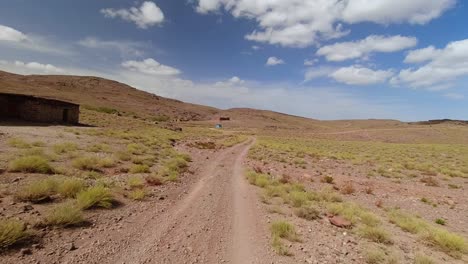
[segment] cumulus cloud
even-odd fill
[[[317,55],[324,56],[329,61],[343,61],[351,59],[364,58],[370,54],[376,52],[389,53],[413,47],[417,44],[417,39],[413,37],[399,36],[401,35],[393,36],[384,36],[372,35],[361,40],[348,42],[336,43],[335,44],[322,47],[316,52]]]
[[[468,39],[448,43],[444,49],[437,49],[431,46],[426,48],[413,51],[409,53],[405,60],[405,61],[414,63],[419,62],[425,62],[427,63],[418,68],[409,68],[401,70],[398,75],[392,78],[391,83],[395,85],[407,85],[413,88],[423,87],[421,88],[433,89],[433,87],[444,87],[446,84],[464,76],[468,76]]]
[[[10,61],[6,61],[2,60],[0,63],[0,68],[6,71],[10,71],[23,74],[61,74],[66,73],[64,69],[57,67],[51,64],[44,64],[37,62]]]
[[[264,65],[269,66],[274,66],[278,65],[285,64],[285,62],[283,60],[273,56],[274,57],[269,57],[267,60],[266,64]]]
[[[181,73],[181,71],[177,69],[160,63],[153,59],[149,58],[142,61],[129,60],[122,63],[122,66],[127,69],[133,71],[138,72],[149,75],[164,76],[170,76],[177,75]]]
[[[311,66],[315,64],[318,60],[316,59],[305,59],[304,61],[304,65],[307,66]]]
[[[310,68],[306,69],[304,76],[304,81],[307,82],[317,78],[324,77],[328,76],[336,70],[335,68],[322,66],[323,67],[318,67]]]
[[[50,41],[51,37],[40,36],[34,35],[26,34],[16,29],[4,25],[0,25],[0,48],[4,49],[15,50],[26,50],[44,53],[60,55],[68,55],[72,54],[69,48],[57,43],[53,43]]]
[[[433,46],[429,46],[429,47],[421,49],[410,51],[407,55],[404,61],[406,63],[420,63],[425,62],[431,60],[437,56],[440,51],[438,50]]]
[[[410,1],[402,0],[283,0],[198,0],[197,11],[202,14],[217,12],[223,8],[237,18],[245,18],[254,20],[258,23],[258,28],[244,37],[249,40],[292,47],[307,47],[320,41],[342,37],[350,32],[344,28],[344,24],[351,24],[363,22],[371,22],[380,24],[401,23],[424,24],[442,15],[445,11],[454,6],[456,0],[414,0]]]
[[[216,86],[224,87],[225,86],[237,86],[242,85],[246,82],[245,81],[236,76],[233,77],[225,81],[216,82],[215,85]]]
[[[145,29],[152,26],[162,23],[164,20],[164,15],[160,8],[154,3],[149,1],[144,1],[140,7],[132,7],[128,9],[114,9],[112,8],[102,9],[101,12],[105,17],[114,18],[118,17],[128,21],[134,22],[139,28]]]
[[[329,75],[332,78],[339,82],[344,83],[350,85],[368,85],[382,83],[389,79],[393,74],[393,72],[389,70],[374,70],[357,65],[352,65],[354,66],[344,67],[339,69]]]
[[[409,1],[403,0],[349,0],[347,5],[342,14],[343,20],[349,23],[372,22],[383,24],[398,23],[407,22],[411,24],[425,24],[435,18],[439,17],[442,13],[455,5],[456,0],[413,0]]]
[[[23,33],[17,30],[7,26],[1,25],[0,26],[0,41],[20,42],[25,41],[28,39],[26,35]]]

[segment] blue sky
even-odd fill
[[[51,74],[92,75],[113,79],[159,95],[222,108],[245,107],[267,109],[320,119],[385,118],[405,120],[416,120],[442,118],[468,119],[468,12],[467,4],[459,0],[247,0],[177,0],[132,1],[116,0],[101,1],[43,0],[0,1],[0,69],[21,74]]]

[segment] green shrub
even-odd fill
[[[62,226],[64,227],[77,225],[83,223],[84,221],[83,215],[81,209],[73,202],[65,202],[67,203],[57,205],[52,209],[48,213],[45,217],[44,222],[45,225]]]
[[[20,157],[12,161],[9,166],[9,171],[13,172],[36,173],[50,174],[54,172],[53,167],[49,164],[48,160],[41,156],[33,155],[32,156],[28,156]]]
[[[286,239],[292,242],[295,242],[300,241],[299,237],[293,225],[287,222],[283,221],[272,222],[271,229],[272,237],[277,237]]]
[[[435,223],[441,225],[445,225],[446,223],[447,222],[443,219],[439,218],[435,220]]]
[[[387,258],[386,254],[383,250],[376,248],[375,249],[371,249],[367,250],[365,257],[366,262],[369,264],[381,264],[386,262],[386,258]]]
[[[43,180],[35,181],[19,189],[14,195],[15,199],[22,201],[27,201],[37,203],[49,199],[56,191],[58,184],[56,179],[52,178],[48,178]]]
[[[12,147],[19,148],[29,148],[32,146],[24,140],[20,138],[12,138],[8,140],[8,144]]]
[[[150,167],[147,165],[142,165],[136,164],[131,167],[129,172],[133,174],[144,173],[150,173]]]
[[[81,170],[92,171],[99,171],[100,167],[99,160],[97,157],[93,156],[83,156],[85,157],[80,157],[73,160],[72,163],[73,167],[74,167]]]
[[[71,152],[76,151],[78,148],[77,144],[70,142],[66,142],[62,143],[54,144],[53,149],[56,154],[63,154]]]
[[[17,220],[13,219],[0,219],[0,249],[3,248],[8,247],[17,243],[23,241],[29,237],[30,237],[30,233],[26,231],[25,224]]]
[[[119,160],[124,161],[129,161],[133,158],[132,157],[131,153],[130,153],[126,151],[118,151],[116,154],[116,156]]]
[[[314,220],[320,218],[320,213],[316,208],[310,207],[300,207],[302,208],[298,208],[294,211],[297,216],[299,217],[311,221],[309,220]]]
[[[277,236],[273,236],[272,242],[272,246],[274,250],[278,255],[287,256],[293,255],[288,251],[288,250],[286,246],[282,243],[281,239]]]
[[[131,176],[128,180],[127,182],[130,187],[130,188],[134,189],[136,188],[140,188],[144,187],[144,180],[140,177],[135,176]]]
[[[129,194],[129,196],[131,199],[139,201],[144,199],[146,195],[146,191],[143,189],[138,189],[131,191]]]
[[[115,167],[116,163],[114,159],[110,157],[104,157],[100,159],[98,165],[101,167],[106,168],[110,168]]]
[[[291,191],[288,198],[292,206],[298,208],[298,207],[302,207],[304,205],[308,202],[308,196],[306,192],[300,191]]]
[[[434,262],[430,257],[420,254],[416,254],[414,261],[414,264],[435,264],[435,260]]]
[[[59,182],[57,187],[57,191],[62,197],[69,198],[75,198],[78,193],[84,189],[85,185],[84,181],[80,179],[76,178],[65,178],[67,179],[63,179],[63,181]]]
[[[391,235],[386,231],[379,227],[376,227],[364,226],[360,228],[359,228],[358,232],[361,236],[366,238],[374,242],[384,244],[392,244],[393,242],[391,238]]]
[[[99,185],[97,186],[91,187],[77,194],[77,201],[79,208],[86,209],[93,208],[91,207],[96,207],[111,208],[114,200],[113,196],[109,189],[103,186]]]

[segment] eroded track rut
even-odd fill
[[[200,172],[201,176],[199,180],[182,199],[162,213],[149,210],[128,228],[122,233],[109,235],[108,239],[109,243],[102,249],[89,247],[78,251],[67,260],[68,263],[84,262],[91,263],[263,263],[271,263],[268,251],[269,244],[264,224],[259,215],[259,207],[256,195],[246,181],[244,175],[243,161],[254,140],[221,151],[217,157],[206,164]],[[79,253],[84,250],[85,255]]]

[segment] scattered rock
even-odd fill
[[[353,224],[349,221],[340,216],[334,216],[330,218],[329,217],[329,222],[333,225],[342,228],[350,228],[352,225]]]
[[[29,248],[22,248],[20,251],[21,255],[31,255],[32,253],[31,249]]]
[[[77,248],[73,242],[72,242],[67,245],[67,249],[70,251],[76,250]]]
[[[23,212],[27,212],[33,210],[34,209],[33,206],[29,205],[25,205],[24,207],[23,205]]]

